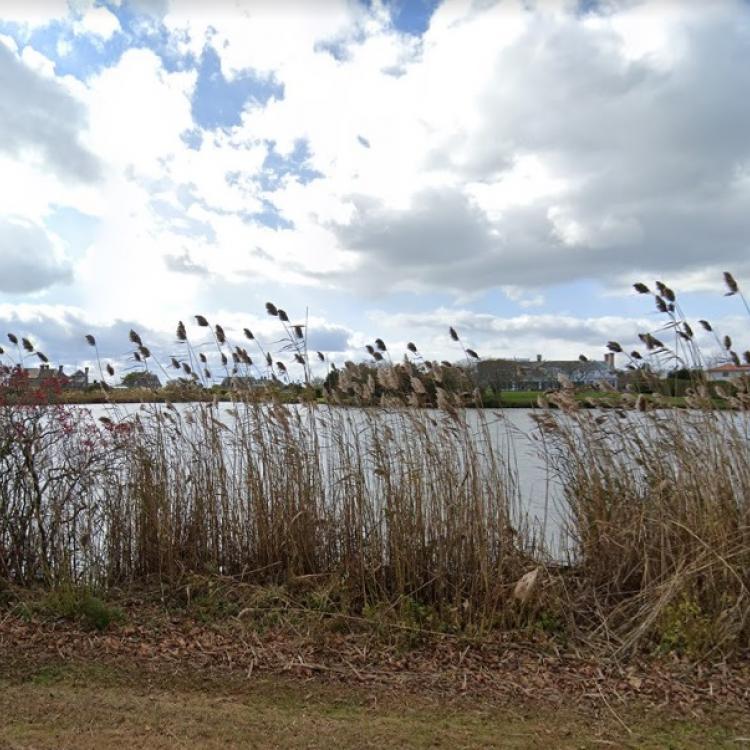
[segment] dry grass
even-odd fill
[[[748,728],[740,716],[718,711],[693,720],[674,719],[630,709],[618,715],[623,724],[605,710],[584,714],[557,708],[516,705],[501,708],[484,703],[437,701],[418,695],[391,695],[384,691],[334,687],[275,678],[233,679],[207,682],[194,675],[159,675],[67,666],[47,666],[29,674],[24,682],[0,680],[0,748],[95,748],[119,746],[158,748],[189,747],[217,748],[236,747],[291,748],[402,748],[529,748],[533,747],[590,748],[605,746],[652,748],[671,746],[683,748],[736,747]]]
[[[16,409],[6,414],[8,433],[16,435],[0,456],[12,481],[0,482],[2,557],[0,564],[6,578],[19,585],[42,580],[54,585],[67,582],[99,589],[157,578],[167,585],[191,573],[214,573],[267,583],[281,583],[300,576],[322,576],[335,581],[348,606],[358,611],[381,603],[430,606],[452,627],[492,622],[506,613],[513,583],[530,563],[532,552],[511,528],[514,500],[507,467],[493,454],[488,437],[478,436],[461,416],[413,410],[355,410],[236,401],[229,416],[212,405],[199,404],[184,410],[148,408],[131,419],[98,426],[81,413],[62,409]]]
[[[562,486],[569,544],[564,566],[523,519],[513,457],[498,451],[485,411],[470,419],[466,408],[482,402],[473,385],[471,363],[478,355],[449,330],[467,362],[464,366],[425,361],[413,343],[397,364],[381,338],[368,347],[371,365],[348,363],[340,370],[329,364],[325,384],[313,385],[306,324],[292,323],[285,311],[268,302],[268,314],[278,318],[285,337],[275,353],[245,328],[244,343],[259,350],[258,362],[221,327],[196,316],[208,339],[195,345],[181,322],[170,367],[184,376],[183,389],[201,389],[215,381],[217,370],[233,380],[229,413],[210,402],[183,407],[145,405],[129,416],[109,400],[110,417],[95,422],[85,411],[28,399],[2,409],[0,431],[0,579],[19,587],[38,583],[100,592],[156,580],[166,590],[179,590],[192,575],[222,576],[266,586],[310,579],[336,612],[357,616],[386,611],[420,627],[461,633],[540,628],[567,643],[585,644],[611,656],[630,655],[641,649],[675,651],[695,659],[743,654],[750,646],[750,461],[746,383],[724,397],[734,410],[720,412],[698,373],[686,394],[691,410],[676,412],[657,396],[613,393],[604,412],[583,410],[570,383],[542,399],[537,432],[555,481]],[[640,334],[646,350],[626,355],[642,386],[655,378],[642,364],[669,361],[694,366],[705,359],[671,289],[657,283],[656,303],[676,341],[673,349],[662,344],[663,332]],[[136,331],[130,332],[134,360],[147,370],[162,368]],[[294,366],[302,375],[298,405],[285,404]],[[19,362],[37,354],[30,340],[15,337]],[[727,337],[716,339],[730,361],[739,359]],[[532,586],[518,588],[519,578],[535,569]],[[729,294],[742,295],[733,278]]]

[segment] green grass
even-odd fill
[[[540,391],[502,391],[483,394],[483,404],[485,408],[539,408],[539,397],[545,394]],[[616,405],[620,394],[594,390],[582,390],[576,392],[575,397],[581,403],[588,406],[592,402],[612,405]],[[662,396],[663,405],[672,407],[681,408],[686,406],[685,398],[681,396]],[[721,408],[726,406],[725,402],[715,398],[715,406]]]
[[[539,399],[544,393],[540,391],[504,391],[493,393],[485,393],[483,396],[483,402],[486,408],[535,408],[539,406]],[[601,391],[590,390],[576,392],[576,397],[579,401],[583,401],[591,399],[600,400],[611,400],[613,394]]]

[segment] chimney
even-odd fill
[[[63,365],[59,365],[58,369],[58,373],[59,375],[63,375]]]
[[[604,354],[604,361],[608,368],[610,372],[614,372],[615,368],[615,363],[614,358],[615,356],[613,352]]]
[[[542,362],[542,354],[537,354],[536,357],[536,361],[538,362]]]

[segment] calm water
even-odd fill
[[[521,507],[527,522],[534,525],[550,545],[557,549],[561,545],[560,533],[564,516],[561,503],[561,490],[541,453],[538,442],[531,437],[539,433],[530,409],[506,409],[489,411],[482,413],[488,424],[493,450],[508,463],[516,475]],[[165,409],[162,405],[150,404],[143,407],[137,404],[121,404],[114,408],[103,405],[80,407],[89,409],[94,417],[125,418],[136,413],[146,415],[156,409]],[[218,418],[231,428],[234,417],[232,403],[219,403],[216,408]],[[479,435],[480,414],[470,409],[467,413],[468,422]],[[184,414],[199,405],[193,404],[176,404],[175,409]],[[347,409],[347,417],[356,425],[358,409]],[[318,407],[318,411],[323,414],[331,407]],[[426,410],[426,414],[436,416],[440,413]]]
[[[518,517],[514,521],[516,525],[524,523],[533,527],[537,534],[545,540],[548,550],[562,557],[567,546],[564,532],[566,515],[561,484],[543,451],[539,429],[532,416],[535,412],[529,409],[507,409],[478,412],[471,410],[467,412],[467,421],[476,438],[479,452],[485,449],[482,434],[482,419],[487,426],[493,455],[505,462],[514,476],[517,490]],[[608,434],[615,436],[624,430],[635,429],[639,436],[647,435],[657,445],[664,436],[659,434],[660,424],[669,423],[680,431],[693,430],[694,439],[701,441],[703,412],[671,411],[649,413],[647,420],[632,412],[622,420],[616,419],[609,427]],[[353,430],[352,435],[356,433],[366,446],[373,425],[364,410],[320,406],[313,410],[319,422],[333,416],[334,427],[329,426],[317,431],[322,459],[335,442],[329,438],[332,429]],[[79,407],[89,410],[95,418],[107,416],[113,419],[125,419],[137,413],[144,418],[167,407],[154,404],[144,405],[131,405]],[[724,412],[715,416],[739,437],[738,450],[750,449],[750,413]],[[411,440],[414,433],[402,427],[397,413],[377,410],[377,430],[381,429],[384,421],[397,434],[396,440]],[[215,406],[214,416],[228,427],[228,445],[232,438],[235,405],[227,403]],[[208,408],[207,404],[176,404],[175,409],[184,415],[197,407]],[[418,415],[435,420],[445,417],[444,413],[424,409]],[[378,481],[373,472],[370,478],[374,485]],[[324,476],[327,472],[324,459],[322,469]],[[666,450],[663,460],[670,460]],[[240,406],[239,419],[244,413]],[[290,406],[292,410],[305,408]]]

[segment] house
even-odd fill
[[[157,375],[151,372],[144,371],[142,372],[131,372],[122,378],[122,384],[129,388],[136,388],[157,389],[161,389],[161,383]]]
[[[89,384],[89,368],[79,369],[71,375],[65,375],[62,364],[58,368],[54,368],[46,363],[36,367],[27,368],[13,367],[2,367],[2,374],[16,376],[23,379],[15,379],[15,387],[21,386],[26,387],[59,390],[82,390],[87,388]]]
[[[230,377],[225,377],[221,382],[221,388],[226,389],[248,390],[262,384],[264,382],[252,376],[232,376]]]
[[[24,368],[23,372],[29,383],[35,385],[39,385],[43,383],[50,384],[57,382],[61,387],[67,383],[68,378],[64,374],[61,367],[57,369],[52,368],[47,364],[43,364],[36,368]]]
[[[67,383],[65,387],[72,390],[85,390],[89,385],[89,368],[85,367],[83,370],[79,369],[71,375],[67,376]],[[62,365],[60,368],[60,372],[62,375]]]
[[[61,388],[73,390],[81,390],[87,388],[89,384],[89,368],[79,369],[70,376],[65,374],[61,364],[57,369],[52,368],[47,364],[43,364],[37,368],[25,368],[24,372],[30,384],[50,384],[55,383]]]
[[[726,363],[706,370],[706,374],[709,380],[715,382],[727,382],[745,376],[750,376],[750,365],[737,365],[733,363]]]
[[[602,362],[571,360],[543,360],[539,354],[535,361],[501,359],[480,361],[477,365],[477,375],[478,385],[482,388],[490,387],[496,390],[523,391],[540,391],[560,388],[561,379],[567,379],[576,387],[594,387],[602,382],[617,387],[617,375],[614,365],[614,354],[606,353]]]

